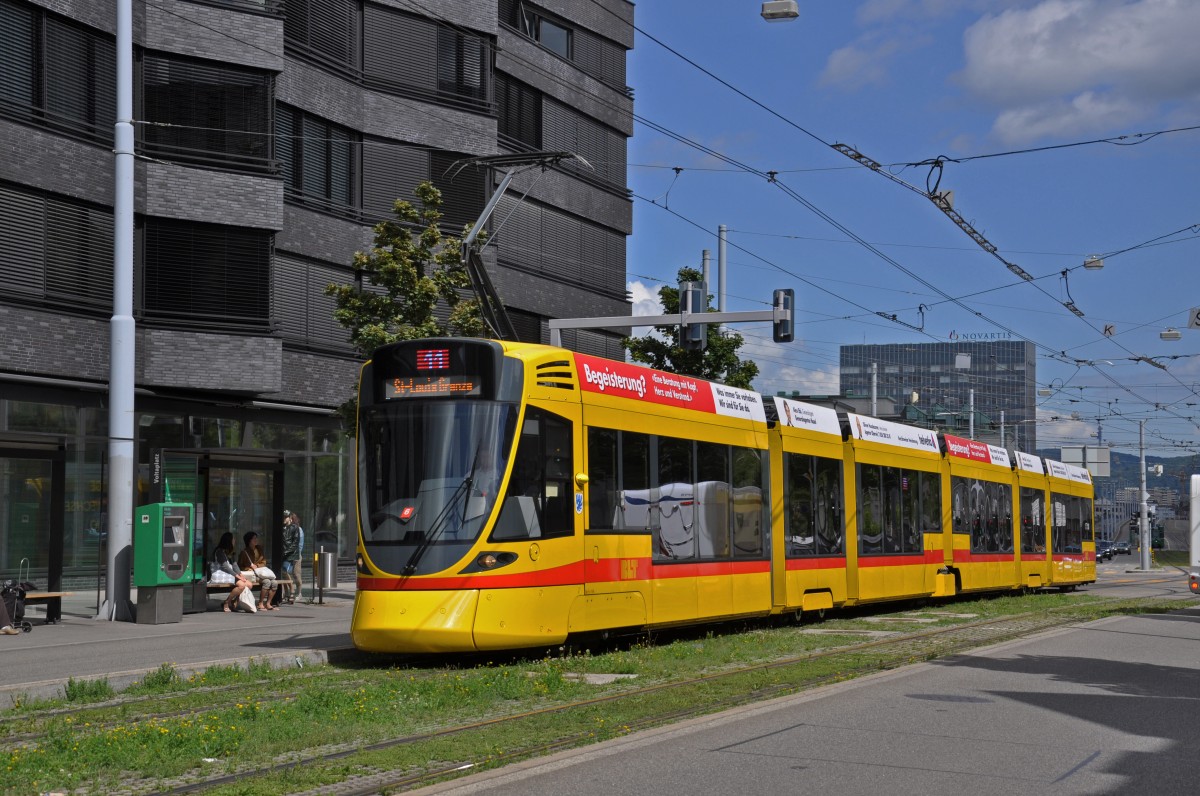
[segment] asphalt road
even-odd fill
[[[1200,724],[1194,720],[1200,700],[1200,602],[1186,595],[1186,576],[1176,569],[1146,573],[1126,572],[1126,562],[1103,563],[1098,584],[1088,590],[1133,597],[1175,594],[1181,597],[1181,610],[1172,614],[1111,618],[1062,629],[935,662],[917,665],[533,761],[414,792],[419,794],[521,796],[620,796],[624,794],[685,793],[694,796],[771,793],[885,794],[892,796],[1051,794],[1194,794]]]

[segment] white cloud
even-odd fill
[[[627,290],[630,294],[632,303],[631,314],[636,317],[657,315],[664,314],[658,294],[658,288],[649,286],[639,280],[627,281]],[[654,333],[654,327],[636,327],[631,330],[631,337],[643,337]]]
[[[819,78],[819,85],[855,90],[870,86],[882,86],[888,82],[890,75],[890,62],[896,54],[915,46],[919,43],[910,39],[906,45],[896,38],[880,38],[869,34],[853,44],[837,49],[830,54]]]
[[[627,289],[630,294],[632,302],[632,316],[649,316],[662,314],[663,310],[658,294],[658,288],[653,288],[640,281],[635,280],[627,282]]]
[[[1007,142],[1029,141],[1047,137],[1070,137],[1097,130],[1113,129],[1148,115],[1153,110],[1150,105],[1111,95],[1105,96],[1088,91],[1068,100],[1057,100],[1006,110],[997,115],[992,130],[1000,140]]]
[[[1069,414],[1038,408],[1037,413],[1038,427],[1037,432],[1039,448],[1059,447],[1063,444],[1082,444],[1094,439],[1092,435],[1096,433],[1096,425],[1092,422],[1073,419]]]
[[[985,16],[963,33],[965,67],[957,77],[969,92],[1000,110],[993,131],[1005,142],[1028,141],[1050,135],[1068,135],[1112,129],[1153,115],[1160,106],[1178,102],[1196,102],[1200,95],[1200,3],[1190,0],[1043,0],[1028,8],[1014,8]]]
[[[765,338],[743,334],[744,343],[739,352],[740,358],[753,360],[759,365],[759,374],[753,382],[754,389],[766,395],[774,395],[778,392],[798,392],[803,395],[833,395],[838,393],[840,386],[838,365],[834,364],[814,369],[786,363],[786,359],[804,355],[804,347],[801,341],[785,344],[776,344]]]

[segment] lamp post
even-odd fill
[[[1139,525],[1141,570],[1149,570],[1151,562],[1150,547],[1150,537],[1148,513],[1148,498],[1145,453],[1145,437],[1144,432],[1145,420],[1139,420],[1140,510]]]

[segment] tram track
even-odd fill
[[[905,633],[706,674],[490,718],[383,740],[359,747],[332,749],[271,765],[185,783],[155,791],[162,794],[189,794],[260,779],[270,780],[298,770],[351,761],[356,755],[373,758],[362,767],[372,769],[311,791],[314,796],[353,796],[410,790],[470,772],[479,771],[705,715],[920,662],[934,660],[1064,626],[1062,616],[1073,608],[1069,607],[1027,613]],[[699,699],[686,708],[654,709],[639,717],[622,722],[620,730],[601,734],[591,727],[475,759],[453,760],[418,770],[378,770],[380,753],[400,747],[483,732],[551,716],[619,705],[626,710],[665,692],[687,689],[699,694],[699,687],[773,674],[778,680],[713,698]],[[835,672],[809,677],[797,669],[819,661],[839,663]],[[1091,604],[1126,602],[1118,598],[1108,598]]]

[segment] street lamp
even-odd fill
[[[1180,331],[1174,327],[1170,327],[1162,331],[1159,334],[1161,340],[1168,341],[1179,341],[1182,336]]]
[[[769,22],[777,22],[793,20],[799,17],[798,6],[796,0],[769,0],[762,3],[761,12],[761,16]]]
[[[1040,388],[1037,391],[1038,395],[1042,397],[1049,397],[1065,387],[1061,379],[1053,379],[1046,387]]]
[[[1088,270],[1101,270],[1104,265],[1104,259],[1094,255],[1091,255],[1084,260],[1083,267]]]

